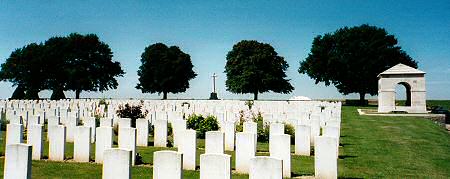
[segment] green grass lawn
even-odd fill
[[[356,111],[356,107],[344,106],[342,110],[342,121],[340,155],[338,162],[339,177],[346,178],[450,178],[450,135],[442,128],[431,121],[422,118],[402,117],[359,116]],[[32,161],[32,178],[101,178],[102,165],[91,163],[75,163],[70,161],[62,162]],[[138,147],[138,152],[143,158],[144,165],[132,167],[132,178],[150,178],[152,173],[153,152],[160,150],[177,150],[175,148]],[[303,157],[292,155],[292,168],[293,176],[314,175],[314,157]],[[268,155],[268,143],[258,143],[257,155]],[[184,171],[184,178],[199,178],[199,173],[198,171]],[[66,158],[73,158],[73,144],[67,142],[66,151]],[[204,152],[204,140],[198,139],[198,155]],[[4,131],[2,131],[0,153],[4,155]],[[233,174],[233,178],[248,178],[248,176]],[[232,166],[234,169],[234,152],[226,152],[232,156]],[[48,147],[46,143],[44,157],[48,156]],[[3,156],[0,162],[0,170],[3,170]],[[94,153],[94,146],[92,146],[92,160]],[[0,176],[3,177],[3,171]]]

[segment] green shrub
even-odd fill
[[[205,138],[205,133],[208,131],[214,131],[219,130],[219,127],[217,119],[215,116],[208,116],[205,118],[201,115],[199,115],[193,114],[189,116],[187,120],[187,128],[193,129],[196,130],[197,134],[197,137],[203,139]]]
[[[265,129],[262,121],[258,121],[257,124],[257,138],[258,142],[268,142],[269,140],[269,127],[265,127]]]
[[[142,103],[138,105],[134,106],[131,105],[127,103],[127,104],[119,106],[119,108],[116,112],[119,117],[122,118],[130,118],[131,120],[131,127],[136,127],[136,119],[141,118],[145,118],[146,114],[147,116],[148,111],[142,111]]]
[[[290,135],[291,137],[291,144],[294,144],[295,142],[295,128],[294,126],[290,124],[284,123],[284,133]]]

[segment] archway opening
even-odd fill
[[[396,94],[395,100],[396,102],[396,106],[411,106],[411,87],[408,83],[404,82],[397,83],[395,92]]]

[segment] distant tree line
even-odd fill
[[[113,54],[108,45],[100,40],[95,34],[82,35],[74,33],[66,37],[53,37],[40,44],[33,43],[13,51],[8,59],[1,65],[0,79],[11,82],[16,88],[12,96],[13,99],[39,99],[38,93],[42,90],[52,90],[51,99],[65,99],[64,91],[74,91],[77,99],[82,91],[103,91],[117,88],[118,84],[116,78],[124,75],[119,63],[112,60]],[[388,34],[385,29],[364,24],[360,26],[341,28],[332,33],[327,33],[314,38],[310,52],[305,60],[300,60],[299,73],[309,75],[316,83],[323,82],[327,85],[333,84],[342,94],[358,93],[362,102],[366,93],[374,96],[377,92],[377,75],[383,71],[401,62],[417,69],[417,63],[397,45],[398,41],[393,35]],[[290,93],[295,89],[286,78],[286,71],[289,66],[283,57],[279,55],[271,45],[253,40],[242,40],[234,45],[226,56],[225,72],[227,77],[225,84],[229,92],[241,94],[249,93],[254,95],[254,99],[258,100],[258,94],[271,91],[278,93]],[[193,65],[189,55],[176,46],[170,46],[160,43],[155,43],[145,48],[140,58],[141,64],[138,71],[139,81],[135,87],[145,93],[163,93],[163,99],[167,99],[167,94],[185,92],[189,87],[189,81],[197,76],[193,69]]]

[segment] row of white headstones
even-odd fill
[[[255,157],[256,149],[256,136],[257,124],[253,122],[244,122],[244,132],[235,133],[235,122],[226,122],[222,127],[222,131],[211,131],[206,133],[205,148],[205,154],[200,155],[200,172],[201,178],[231,178],[231,161],[229,155],[224,154],[224,150],[236,150],[236,173],[248,173],[251,178],[273,178],[290,177],[290,144],[290,135],[284,134],[284,125],[280,123],[270,123],[270,138],[269,147],[270,157]],[[103,163],[103,173],[105,178],[115,177],[130,178],[130,168],[134,163],[136,146],[148,146],[148,132],[149,120],[139,118],[136,122],[136,128],[131,128],[130,119],[119,119],[119,148],[112,149],[112,140],[113,134],[112,119],[101,119],[101,127],[93,128],[85,126],[74,126],[74,160],[80,162],[89,162],[90,146],[94,140],[96,146],[95,159],[96,163]],[[311,143],[315,148],[315,175],[319,178],[337,178],[337,161],[340,121],[330,120],[322,124],[320,120],[312,120],[307,122],[303,121],[296,125],[295,142],[295,154],[302,155],[309,155]],[[23,124],[12,123],[7,125],[7,144],[5,158],[5,178],[21,178],[31,175],[31,159],[40,160],[42,155],[43,139],[42,124],[28,121],[27,129],[27,145],[23,144]],[[174,145],[178,148],[178,152],[162,151],[154,153],[154,178],[181,178],[183,170],[195,170],[196,156],[196,132],[192,130],[186,130],[186,120],[173,120],[172,124],[174,136]],[[62,161],[64,157],[65,145],[68,127],[49,122],[48,130],[49,150],[49,160]],[[154,120],[153,125],[155,130],[154,143],[156,147],[165,147],[167,143],[167,120]],[[16,171],[30,171],[25,173]],[[319,135],[322,127],[322,136]]]

